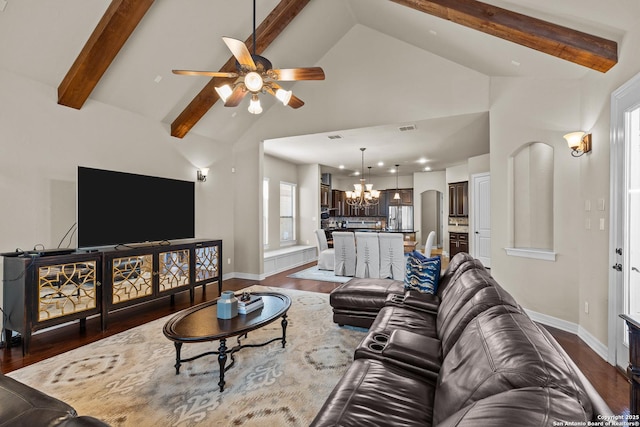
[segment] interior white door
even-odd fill
[[[612,117],[611,172],[611,214],[610,259],[612,268],[610,275],[610,308],[609,349],[615,349],[615,354],[609,354],[609,359],[622,369],[626,369],[628,362],[628,334],[625,323],[619,318],[619,314],[640,316],[640,74],[612,94]]]
[[[478,174],[472,176],[472,198],[473,196],[472,207],[473,212],[472,220],[473,256],[482,262],[485,267],[491,268],[491,219],[490,198],[491,194],[490,175],[488,174]]]

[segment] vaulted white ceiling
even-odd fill
[[[368,144],[372,156],[386,156],[387,163],[410,163],[422,156],[432,159],[434,170],[462,162],[466,157],[488,152],[488,93],[485,104],[464,108],[464,97],[444,104],[436,92],[434,104],[423,94],[435,92],[441,75],[452,71],[487,86],[491,76],[576,79],[595,71],[385,0],[312,0],[264,53],[277,68],[323,66],[327,80],[287,84],[307,104],[299,110],[292,110],[263,97],[264,109],[287,109],[274,115],[283,120],[280,144],[269,140],[264,151],[298,162],[314,161],[336,168],[338,157],[351,168],[360,168],[359,145]],[[252,32],[252,0],[156,0],[96,87],[85,109],[93,102],[104,103],[163,123],[168,126],[207,82],[207,78],[172,75],[171,68],[218,70],[231,56],[221,39],[222,35],[245,40]],[[0,15],[0,68],[57,88],[111,1],[107,0],[9,0]],[[636,0],[563,0],[491,0],[487,3],[623,43],[625,33],[637,24],[640,8]],[[232,144],[258,121],[270,119],[265,113],[257,117],[246,112],[247,99],[238,108],[227,108],[217,102],[191,132]],[[368,119],[350,119],[339,106],[359,105],[365,110],[379,104]],[[258,24],[280,1],[276,0],[256,0]],[[327,150],[327,136],[336,133],[344,135],[343,145]],[[398,136],[393,133],[402,124],[415,124],[418,130]]]

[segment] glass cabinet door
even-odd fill
[[[190,284],[189,276],[190,252],[188,248],[179,250],[164,252],[159,253],[159,291],[162,292]]]
[[[127,301],[153,295],[152,275],[153,267],[153,258],[151,254],[146,255],[125,257],[113,259],[111,268],[112,278],[112,303],[116,304]]]
[[[97,308],[96,280],[97,262],[92,260],[90,261],[76,262],[43,266],[39,267],[37,272],[38,294],[38,321],[43,321]]]
[[[219,246],[215,246],[199,247],[195,249],[195,272],[196,282],[208,280],[216,278],[219,276]]]

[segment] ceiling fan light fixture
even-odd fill
[[[215,87],[215,89],[218,94],[220,98],[223,102],[227,102],[226,101],[232,93],[232,89],[230,85],[226,84],[220,87]]]
[[[248,111],[252,114],[261,114],[263,110],[261,106],[259,98],[258,98],[257,94],[253,94],[249,104]]]
[[[284,106],[288,105],[289,102],[292,96],[292,91],[289,91],[279,88],[275,93],[276,98],[282,102]]]
[[[252,72],[247,73],[244,79],[244,83],[248,90],[255,93],[260,91],[262,88],[264,83],[262,77],[256,72],[252,71]]]

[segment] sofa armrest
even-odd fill
[[[441,365],[440,352],[440,340],[403,330],[394,330],[390,336],[389,340],[382,350],[382,355],[384,359],[389,359],[404,369],[412,371],[425,377],[435,383],[437,380]]]
[[[404,305],[414,309],[420,310],[426,312],[437,314],[440,302],[440,298],[436,295],[422,293],[414,290],[406,291],[404,299]]]
[[[551,343],[564,358],[575,373],[591,402],[593,409],[593,420],[600,420],[604,417],[611,417],[615,415],[601,396],[575,363],[558,342],[544,326],[538,325],[538,327]]]

